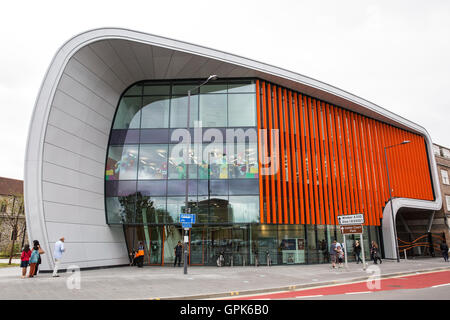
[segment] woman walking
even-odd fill
[[[31,256],[32,250],[31,252],[30,247],[27,243],[24,247],[24,248],[21,255],[21,262],[22,274],[22,278],[25,278],[26,276],[27,268],[29,265],[29,261]]]
[[[375,241],[372,241],[371,249],[371,253],[373,258],[374,264],[377,264],[377,260],[381,261],[380,262],[381,265],[382,261],[379,254],[379,250],[378,246]]]
[[[36,245],[35,245],[31,254],[30,261],[29,259],[30,265],[29,276],[27,277],[31,278],[34,277],[36,266],[39,260],[40,255],[39,252],[39,247]]]
[[[360,261],[362,264],[362,261],[360,257],[361,251],[361,246],[359,242],[359,240],[356,240],[354,244],[353,249],[355,254],[355,258],[358,265]]]
[[[41,255],[45,253],[42,249],[41,250],[40,244],[38,240],[34,240],[33,243],[33,247],[37,247],[38,249],[39,255],[39,259],[37,263],[36,264],[35,270],[33,276],[37,276],[38,272],[39,266],[41,263]]]

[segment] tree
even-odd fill
[[[12,258],[14,254],[14,249],[16,240],[21,236],[24,236],[25,228],[19,228],[19,220],[21,217],[24,221],[24,200],[23,195],[15,195],[13,194],[1,200],[0,207],[2,210],[1,214],[3,223],[7,225],[11,231],[11,239],[12,243],[10,252],[9,263],[7,264],[11,264]],[[10,210],[7,209],[10,208]]]

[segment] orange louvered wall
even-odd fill
[[[260,195],[260,222],[266,224],[337,224],[337,215],[364,213],[366,225],[379,226],[383,208],[388,200],[389,195],[384,148],[410,139],[410,143],[387,149],[392,196],[429,200],[433,200],[433,192],[424,137],[366,117],[348,110],[261,80],[257,80],[257,121],[258,129],[268,129],[258,133],[260,159],[270,157],[276,149],[278,153],[279,171],[273,166],[263,166],[260,162],[260,170],[268,167],[268,175],[260,175],[259,183]],[[278,139],[272,142],[271,129],[276,129],[279,133]]]

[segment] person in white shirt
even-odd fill
[[[65,238],[63,237],[62,237],[55,243],[54,258],[55,262],[53,274],[53,277],[59,277],[59,275],[57,274],[60,263],[62,256],[62,255],[65,250],[64,246],[64,242]]]

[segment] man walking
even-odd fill
[[[64,244],[64,237],[61,237],[55,244],[54,256],[54,260],[55,264],[54,266],[53,277],[59,277],[59,275],[57,274],[60,263],[62,256],[63,252],[65,251]]]
[[[443,240],[440,246],[441,251],[445,262],[448,262],[448,253],[449,249],[447,244],[446,244],[445,240]]]
[[[332,268],[334,269],[336,266],[338,251],[337,241],[335,240],[334,240],[330,247],[330,253],[329,251],[331,261],[332,263]]]

